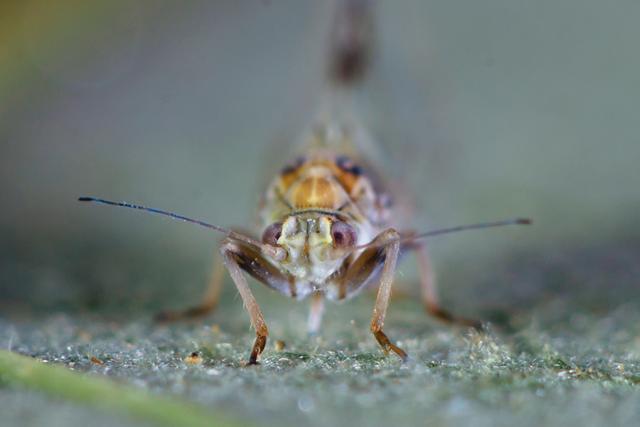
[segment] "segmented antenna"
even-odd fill
[[[372,0],[339,0],[335,13],[329,44],[329,77],[331,81],[339,85],[350,86],[360,82],[365,75],[371,61],[373,46],[373,7]]]
[[[258,248],[271,248],[271,246],[263,244],[262,242],[229,229],[208,223],[171,212],[126,202],[116,202],[100,198],[84,196],[78,198],[78,201],[85,202],[91,202],[114,206],[135,209],[155,214],[164,215],[176,220],[196,224],[206,228],[212,229],[236,240],[241,241]]]
[[[412,235],[407,235],[399,237],[400,238],[379,242],[373,241],[369,243],[361,245],[355,247],[354,250],[358,250],[385,246],[396,241],[405,242],[410,242],[421,239],[434,236],[453,233],[463,231],[499,227],[511,225],[528,225],[532,224],[532,220],[528,218],[516,218],[505,220],[464,225],[438,229]]]
[[[247,236],[229,229],[204,222],[171,212],[126,202],[117,202],[95,197],[82,196],[78,198],[78,201],[85,202],[91,202],[113,206],[130,208],[170,217],[173,219],[194,224],[217,231],[231,238],[248,244],[264,251],[275,259],[280,260],[287,256],[283,248],[266,244]],[[527,218],[517,218],[499,221],[471,224],[439,229],[434,230],[407,236],[402,236],[397,239],[379,242],[373,241],[369,243],[357,246],[352,249],[353,251],[384,246],[397,241],[404,242],[409,242],[433,236],[469,230],[489,228],[511,225],[528,225],[532,223],[532,220]]]

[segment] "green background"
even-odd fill
[[[255,287],[273,335],[259,369],[242,369],[252,339],[246,315],[229,279],[220,309],[201,323],[160,327],[149,321],[155,310],[193,305],[203,288],[219,237],[200,229],[136,213],[76,203],[77,196],[84,194],[144,203],[226,226],[252,226],[258,197],[271,173],[288,159],[287,148],[310,122],[323,93],[322,72],[329,8],[320,2],[146,1],[79,2],[0,2],[0,346],[109,377],[163,395],[176,396],[259,423],[282,424],[452,425],[629,424],[640,420],[638,313],[640,247],[638,222],[640,58],[638,51],[640,4],[634,1],[420,1],[378,2],[378,56],[369,80],[356,97],[364,121],[377,138],[382,169],[417,196],[410,226],[421,229],[516,216],[532,216],[535,226],[464,234],[434,239],[431,245],[445,305],[455,311],[491,321],[492,329],[487,337],[438,324],[424,315],[418,303],[415,266],[410,258],[401,266],[387,324],[388,333],[404,345],[415,359],[407,367],[381,355],[366,328],[374,299],[368,294],[344,305],[330,305],[321,338],[307,339],[304,328],[307,303],[296,303]],[[0,411],[7,425],[69,425],[97,419],[109,426],[114,415],[10,387],[0,389]],[[182,361],[193,350],[203,354],[203,365],[192,367]],[[276,338],[288,343],[283,354],[273,349]],[[91,355],[107,362],[103,366],[90,363]]]

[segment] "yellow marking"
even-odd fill
[[[359,172],[355,173],[338,165],[334,156],[323,156],[318,155],[308,158],[292,167],[283,169],[275,183],[274,192],[275,197],[285,206],[288,211],[314,209],[339,210],[350,203],[359,204],[362,198],[366,199],[373,196],[370,191],[361,190],[371,188],[369,180]],[[278,217],[283,213],[276,211],[274,218]]]
[[[292,204],[297,208],[319,208],[332,209],[336,207],[337,196],[335,188],[335,184],[326,178],[322,177],[307,177],[292,189]]]

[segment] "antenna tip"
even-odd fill
[[[533,223],[532,219],[528,218],[520,218],[516,219],[516,224],[529,225],[530,225]]]
[[[83,202],[93,201],[94,199],[91,197],[82,196],[77,198],[78,201]]]

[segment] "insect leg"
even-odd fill
[[[187,319],[193,319],[203,317],[215,309],[218,303],[222,287],[224,276],[224,265],[219,253],[215,253],[214,258],[213,267],[209,281],[201,302],[197,305],[183,310],[173,311],[164,311],[157,314],[155,320],[161,322],[170,322]]]
[[[243,274],[243,270],[262,283],[275,290],[287,296],[295,297],[295,289],[291,285],[291,278],[282,273],[267,260],[259,251],[254,248],[232,239],[225,239],[222,244],[220,250],[225,265],[242,299],[244,305],[249,314],[251,323],[256,332],[256,338],[249,359],[249,364],[257,364],[258,357],[264,350],[268,334],[268,330],[261,311],[250,289],[246,278]]]
[[[249,314],[252,327],[256,332],[256,338],[250,355],[249,364],[257,364],[257,358],[263,351],[267,342],[268,330],[263,315],[256,300],[252,293],[239,265],[237,259],[241,254],[241,249],[238,245],[231,241],[226,241],[222,244],[221,251],[224,263],[228,270],[241,296],[243,303]]]
[[[375,240],[381,244],[366,250],[350,264],[343,275],[337,279],[341,290],[340,298],[349,298],[364,288],[377,281],[379,284],[377,296],[370,328],[376,339],[385,352],[392,351],[405,361],[408,357],[406,352],[391,342],[383,330],[384,322],[389,301],[397,262],[400,250],[399,233],[393,229],[388,229],[379,234]],[[386,240],[392,243],[385,244]]]
[[[442,321],[472,327],[478,330],[482,330],[482,323],[479,321],[456,316],[444,309],[439,302],[435,278],[426,244],[423,242],[414,242],[410,248],[415,250],[418,263],[422,300],[425,308],[428,313]]]
[[[324,295],[321,293],[314,293],[312,296],[311,305],[308,320],[308,331],[309,335],[315,335],[319,332],[321,325],[324,312]]]
[[[378,342],[385,352],[392,351],[398,355],[405,362],[408,357],[406,352],[391,342],[383,331],[384,322],[388,306],[398,257],[400,248],[400,244],[397,240],[384,247],[385,256],[381,274],[379,287],[370,328]],[[396,230],[390,229],[383,232],[378,236],[384,239],[397,239],[399,235]]]

